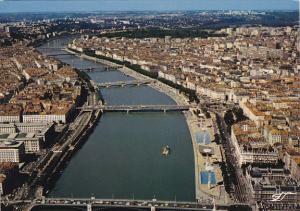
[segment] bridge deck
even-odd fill
[[[56,54],[46,54],[46,56],[51,56],[49,57],[56,56],[72,56],[72,54],[68,53],[58,53]]]
[[[49,49],[62,50],[63,50],[63,48],[53,47],[38,47],[38,49],[48,50]]]
[[[153,83],[155,81],[153,80],[130,80],[126,81],[122,81],[110,82],[102,83],[98,83],[98,87],[103,87],[120,86],[137,85]]]
[[[78,70],[86,72],[105,72],[116,71],[119,69],[115,68],[104,68],[104,69],[97,67],[87,67],[89,68],[84,68],[78,69]]]
[[[215,204],[212,201],[208,202],[196,202],[174,201],[165,201],[153,199],[151,200],[145,200],[123,199],[98,199],[93,197],[91,198],[40,198],[32,200],[9,201],[3,200],[4,204],[16,205],[17,204],[30,204],[33,209],[36,206],[73,207],[83,207],[87,208],[88,206],[95,207],[102,207],[136,208],[143,208],[148,209],[154,207],[159,210],[163,209],[172,210],[211,210],[215,208],[215,210],[226,210],[233,204],[223,204],[219,203]],[[248,204],[242,203],[234,203],[235,207],[245,208],[245,206],[249,206]]]
[[[194,108],[194,106],[186,105],[110,105],[112,106],[106,105],[99,105],[95,106],[87,106],[79,108],[77,109],[81,109],[84,111],[96,110],[109,111],[107,112],[114,111],[124,112],[139,111],[165,111],[163,112],[170,111],[185,111],[191,109],[189,108]]]

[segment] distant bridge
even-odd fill
[[[58,53],[56,54],[44,54],[47,56],[51,56],[49,57],[53,56],[51,57],[56,56],[70,56],[74,54],[66,53]]]
[[[77,108],[80,109],[83,111],[100,110],[108,112],[148,112],[159,112],[178,111],[186,111],[190,109],[191,108],[195,108],[195,106],[187,105],[109,105],[97,105],[93,106],[88,106]]]
[[[123,199],[97,199],[93,198],[45,198],[32,200],[22,201],[9,201],[8,205],[9,204],[26,204],[31,205],[32,208],[39,206],[54,207],[75,207],[81,210],[106,210],[103,208],[129,208],[133,210],[149,210],[153,211],[158,210],[194,210],[201,211],[218,210],[227,210],[232,205],[228,204],[215,204],[211,202],[191,202],[169,201],[162,201],[154,199],[152,200],[145,200]],[[241,205],[241,209],[246,206],[249,206],[246,204],[234,204],[236,207]]]
[[[41,50],[39,49],[44,50],[52,50],[50,49],[57,50],[63,50],[63,48],[51,47],[39,47],[36,49]]]
[[[140,86],[138,85],[143,85],[151,83],[153,83],[156,81],[154,80],[130,80],[126,81],[120,81],[112,82],[98,83],[97,87],[98,86],[100,88],[118,87],[122,87],[131,85],[135,85]]]
[[[84,68],[78,69],[78,70],[86,72],[103,72],[116,71],[119,69],[112,67],[98,68],[100,67],[86,67],[88,68]]]

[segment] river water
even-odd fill
[[[149,113],[104,113],[93,132],[80,150],[75,154],[50,192],[50,197],[89,197],[94,196],[98,198],[124,198],[170,200],[195,201],[195,185],[193,152],[190,134],[183,113]],[[132,104],[176,104],[172,99],[148,86],[141,86],[137,87],[111,88],[102,90],[102,94],[106,103],[111,105]],[[94,72],[89,74],[94,81],[101,82],[124,80],[131,80],[129,77],[118,71],[111,72]],[[57,58],[78,68],[86,68],[91,67],[104,68],[102,65],[70,55],[57,56]],[[70,38],[62,38],[49,42],[41,47],[48,48],[60,47],[70,40]],[[169,145],[172,151],[169,157],[161,156],[161,150],[164,145]],[[39,49],[47,54],[60,53],[58,49]]]

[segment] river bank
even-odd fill
[[[68,122],[67,130],[63,132],[64,135],[56,139],[56,143],[53,147],[49,148],[44,160],[46,162],[41,162],[37,168],[38,170],[41,166],[41,169],[38,173],[31,176],[30,181],[28,181],[28,186],[30,187],[29,194],[25,195],[25,198],[20,198],[30,200],[36,199],[40,199],[48,194],[60,176],[63,170],[68,164],[75,154],[83,145],[98,123],[102,113],[99,110],[94,112],[76,114],[73,120],[69,124]],[[22,207],[26,210],[32,210],[31,204],[29,207]],[[14,198],[13,200],[19,200],[19,198]],[[21,187],[26,189],[26,186]],[[20,188],[20,193],[22,190]]]
[[[71,125],[72,129],[70,130],[76,131],[79,135],[72,141],[68,145],[68,149],[64,155],[63,155],[53,171],[53,173],[51,177],[49,177],[44,187],[44,192],[48,193],[54,186],[56,181],[57,181],[61,174],[64,169],[65,169],[69,162],[76,153],[84,144],[88,139],[88,137],[92,134],[94,129],[98,123],[101,117],[101,111],[97,111],[92,113],[88,119],[84,124],[76,123],[76,119]],[[84,125],[83,129],[76,128],[80,125]],[[73,135],[72,137],[69,138],[73,138]]]
[[[145,80],[155,80],[155,83],[150,83],[149,86],[160,92],[164,93],[172,99],[179,105],[190,105],[188,97],[174,88],[169,86],[158,80],[156,80],[150,77],[137,72],[127,67],[123,66],[121,67],[117,64],[113,62],[102,59],[97,58],[83,54],[80,54],[69,49],[64,49],[65,51],[77,56],[81,58],[100,63],[114,68],[119,66],[118,70],[127,75],[136,79]],[[209,196],[204,198],[205,193],[201,191],[199,181],[200,183],[200,177],[199,179],[200,171],[199,167],[203,164],[199,163],[200,159],[197,151],[198,145],[195,138],[195,132],[193,129],[195,121],[197,117],[192,110],[190,111],[183,112],[190,134],[192,141],[193,150],[194,156],[195,182],[195,192],[196,200],[201,201],[205,200],[206,201],[211,201]]]
[[[79,33],[66,33],[64,34],[59,34],[55,36],[47,38],[46,38],[39,40],[35,41],[29,45],[33,46],[31,47],[37,48],[48,42],[59,39],[60,38],[64,38],[72,36],[78,36],[81,34]]]
[[[174,100],[177,104],[182,105],[189,105],[189,99],[183,94],[174,88],[169,86],[158,80],[156,80],[150,77],[137,72],[129,68],[124,66],[120,67],[121,66],[117,64],[107,60],[97,58],[83,54],[79,54],[69,49],[62,49],[65,51],[81,58],[100,63],[114,68],[119,67],[118,70],[127,75],[136,79],[145,80],[154,80],[157,82],[153,83],[151,83],[148,85],[158,91],[162,92],[167,95]]]
[[[164,113],[158,112],[125,113],[105,112],[93,132],[85,143],[72,158],[49,193],[49,197],[67,197],[71,195],[75,197],[89,197],[93,195],[98,198],[114,198],[129,199],[133,197],[137,199],[150,199],[154,197],[161,200],[195,201],[194,162],[190,134],[184,116],[178,112],[168,112]],[[121,71],[109,70],[117,68],[108,68],[101,64],[66,53],[62,49],[73,37],[51,41],[40,48],[45,54],[58,55],[53,57],[65,64],[84,71],[94,83],[106,83],[120,81],[133,80]],[[149,86],[126,86],[104,89],[100,89],[106,104],[111,105],[169,105],[176,104],[171,98]],[[171,147],[172,153],[167,157],[161,156],[161,148],[167,145]],[[94,99],[89,99],[92,104]]]

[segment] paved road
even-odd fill
[[[227,126],[223,118],[220,114],[216,114],[220,120],[221,132],[224,138],[223,143],[227,159],[227,163],[230,163],[234,168],[235,177],[238,184],[234,185],[235,191],[235,195],[237,200],[242,203],[248,203],[253,204],[253,200],[249,189],[249,185],[246,180],[245,176],[244,176],[241,168],[239,167],[238,162],[235,156],[235,149],[233,145],[230,137],[227,131]]]
[[[57,144],[52,147],[48,152],[43,155],[35,165],[36,167],[35,171],[31,175],[31,180],[23,185],[10,199],[11,200],[25,199],[33,197],[36,197],[36,191],[40,181],[49,177],[46,175],[51,175],[57,170],[57,166],[61,161],[66,152],[70,147],[73,142],[77,140],[84,131],[90,121],[92,116],[92,112],[86,112],[78,116],[71,125],[61,138],[59,142],[57,142],[62,144]]]

